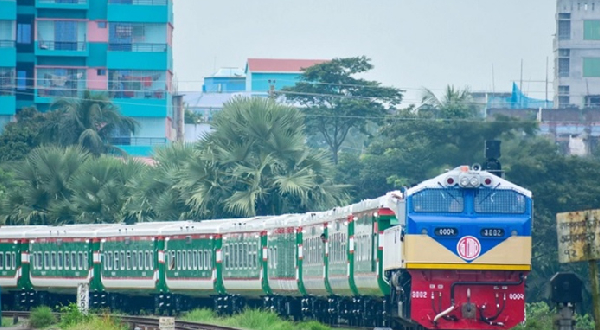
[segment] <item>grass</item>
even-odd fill
[[[97,316],[91,317],[79,323],[72,324],[62,330],[127,330],[129,329],[126,325],[122,325],[114,318],[106,315],[104,316]]]
[[[331,330],[331,328],[316,321],[312,321],[296,323],[283,320],[274,313],[265,311],[248,309],[241,313],[225,318],[217,316],[213,311],[206,309],[196,309],[185,314],[181,319],[186,321],[206,323],[223,326],[227,326],[244,329],[253,330]]]

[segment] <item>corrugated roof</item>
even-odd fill
[[[331,60],[325,59],[280,59],[258,58],[249,58],[247,65],[247,72],[299,72],[311,66],[318,64],[324,63]]]

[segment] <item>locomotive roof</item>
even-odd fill
[[[439,175],[432,179],[426,180],[406,191],[405,195],[409,196],[429,188],[444,188],[448,187],[447,182],[448,178],[454,179],[454,185],[456,185],[458,181],[458,177],[463,173],[471,175],[478,175],[483,178],[491,180],[491,183],[486,187],[493,189],[499,189],[512,190],[524,195],[525,196],[531,198],[531,191],[528,190],[509,181],[499,177],[487,171],[470,169],[468,166],[461,166],[447,172]]]

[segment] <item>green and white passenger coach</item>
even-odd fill
[[[384,274],[383,231],[398,222],[396,215],[403,212],[404,200],[396,193],[330,211],[237,219],[141,223],[132,225],[118,224],[58,226],[4,226],[0,228],[0,282],[4,303],[12,308],[29,309],[40,304],[49,305],[74,301],[79,283],[90,283],[90,308],[109,308],[133,313],[142,311],[168,314],[196,307],[213,307],[223,313],[235,313],[245,306],[265,307],[282,314],[298,318],[307,316],[324,320],[339,312],[344,317],[383,317],[390,291],[389,281]]]

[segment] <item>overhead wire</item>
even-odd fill
[[[372,116],[348,115],[329,115],[307,114],[303,114],[304,116],[309,117],[335,118],[358,119],[370,120],[379,119],[392,119],[396,121],[432,122],[458,122],[480,124],[494,124],[499,122],[497,121],[487,121],[483,118],[478,119],[468,118],[460,119],[462,118],[434,118],[412,117],[403,117],[392,114],[388,115]],[[520,120],[519,123],[546,123],[550,124],[554,123],[573,124],[581,124],[581,121],[548,121],[526,120]],[[164,105],[149,103],[127,102],[118,101],[117,104],[122,104],[164,108]],[[87,99],[80,97],[60,97],[66,99],[83,100],[94,101],[94,99]],[[19,94],[31,96],[35,96],[35,93],[19,92],[14,92],[15,94]],[[296,107],[297,109],[302,110],[304,108]]]

